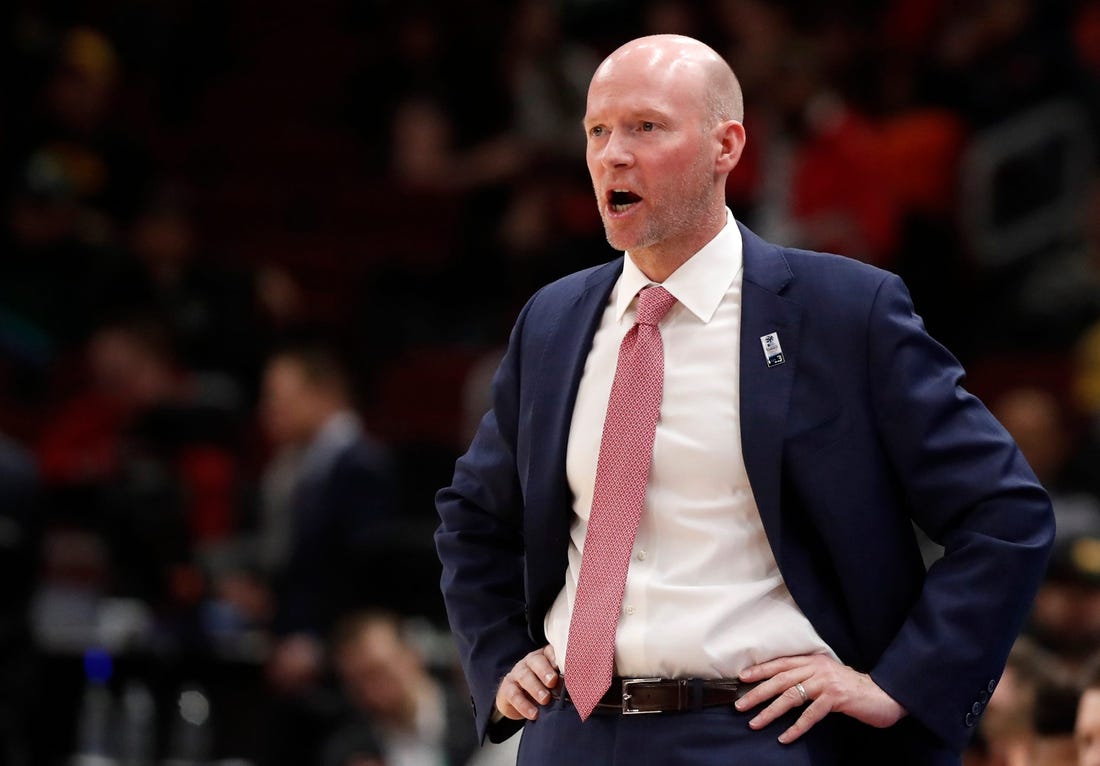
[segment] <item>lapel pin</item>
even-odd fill
[[[785,359],[778,337],[778,333],[774,332],[760,337],[767,365],[770,368],[784,363]]]

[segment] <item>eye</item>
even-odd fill
[[[641,130],[644,132],[652,132],[655,128],[655,124],[649,121],[645,121],[641,123]]]
[[[589,137],[599,137],[604,135],[604,127],[597,125],[589,129]]]

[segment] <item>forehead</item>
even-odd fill
[[[679,58],[657,55],[635,55],[631,53],[606,60],[596,72],[589,87],[587,103],[587,117],[592,118],[605,112],[625,110],[632,113],[657,112],[673,115],[689,114],[702,109],[704,105],[704,71],[696,62]]]

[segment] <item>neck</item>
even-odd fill
[[[646,277],[656,283],[662,283],[695,254],[716,237],[727,223],[724,203],[713,215],[708,215],[704,224],[696,227],[691,233],[672,242],[661,242],[648,247],[629,251],[629,256]]]
[[[694,252],[671,255],[666,253],[638,252],[630,251],[629,256],[643,274],[654,283],[661,284],[689,259]]]

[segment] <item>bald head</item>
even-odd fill
[[[743,98],[739,82],[727,62],[709,46],[691,37],[665,34],[642,37],[626,43],[611,54],[601,63],[593,77],[593,83],[620,73],[624,70],[660,72],[674,79],[679,87],[694,90],[704,110],[708,122],[712,124],[733,120],[742,123],[744,115]]]
[[[731,69],[712,49],[694,39],[672,34],[640,38],[624,45],[604,60],[593,76],[588,92],[584,125],[586,133],[586,160],[609,242],[616,249],[628,251],[632,259],[649,278],[659,283],[720,232],[727,222],[725,199],[726,179],[738,162],[745,143],[740,90]]]

